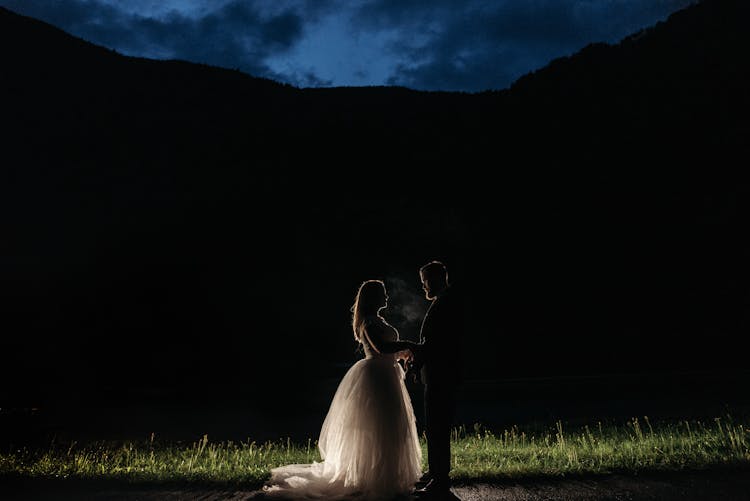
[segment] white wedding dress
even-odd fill
[[[410,493],[421,474],[421,450],[416,428],[415,416],[409,395],[404,383],[404,372],[393,354],[378,354],[365,342],[363,346],[366,358],[358,361],[348,370],[339,385],[321,429],[318,445],[322,461],[311,464],[288,465],[273,469],[271,478],[264,488],[265,495],[287,499],[321,498],[326,500],[361,499],[389,499]],[[387,341],[398,341],[398,332],[380,317],[370,317],[365,320],[369,336],[377,335]]]

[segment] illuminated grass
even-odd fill
[[[635,419],[620,425],[603,425],[599,423],[574,429],[565,429],[560,422],[546,430],[536,431],[514,428],[495,434],[476,424],[473,430],[456,429],[453,438],[453,478],[466,481],[482,478],[518,478],[526,476],[559,476],[569,474],[598,474],[616,471],[676,470],[734,464],[750,464],[750,428],[747,423],[737,423],[729,417],[709,422],[685,421],[652,425],[647,418]],[[0,475],[20,476],[25,478],[112,479],[136,482],[171,482],[239,484],[257,486],[267,479],[271,468],[289,463],[309,463],[320,459],[315,442],[297,444],[287,441],[256,443],[251,441],[211,443],[206,436],[192,445],[161,444],[152,440],[115,445],[103,442],[81,447],[76,444],[54,445],[45,450],[16,450],[0,453]]]
[[[711,423],[685,420],[677,423],[654,425],[645,416],[642,421],[636,418],[620,426],[596,424],[568,430],[559,421],[553,429],[538,433],[529,433],[515,427],[496,436],[476,425],[473,434],[461,429],[455,432],[453,447],[454,460],[453,477],[460,479],[501,477],[510,478],[535,475],[558,476],[569,474],[598,474],[620,471],[675,470],[735,464],[750,464],[750,427],[745,423],[735,423],[731,417],[714,419]]]

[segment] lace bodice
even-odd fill
[[[370,344],[367,340],[368,336],[376,346],[381,342],[393,342],[399,340],[399,336],[398,331],[381,317],[376,315],[365,317],[364,328],[367,332],[367,336],[361,335],[361,341],[366,358],[372,358],[378,356],[393,356],[393,354],[379,354]]]

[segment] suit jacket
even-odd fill
[[[450,285],[444,292],[434,299],[423,320],[420,332],[421,355],[423,362],[421,373],[422,380],[426,385],[455,384],[460,383],[462,379],[464,312],[463,298],[460,290]]]

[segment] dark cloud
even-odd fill
[[[333,81],[329,79],[325,79],[320,77],[310,70],[306,71],[298,71],[286,71],[281,77],[283,81],[297,87],[303,88],[308,87],[329,87],[333,86]]]
[[[290,49],[303,36],[303,14],[292,4],[286,9],[276,8],[273,12],[263,11],[259,4],[242,0],[233,0],[216,9],[196,18],[175,10],[159,18],[130,13],[111,5],[89,0],[5,0],[1,3],[10,9],[48,22],[89,41],[112,48],[127,54],[151,57],[181,59],[242,70],[254,75],[272,78],[279,77],[266,64],[267,58]]]
[[[553,58],[571,54],[591,42],[614,42],[644,27],[652,25],[669,14],[693,2],[689,0],[526,0],[466,1],[457,10],[455,2],[447,0],[376,0],[361,7],[355,18],[360,26],[376,30],[395,30],[403,34],[389,49],[400,62],[387,82],[419,89],[466,90],[474,91],[506,87],[523,74],[543,66]]]
[[[390,84],[419,89],[477,91],[508,87],[515,79],[548,63],[553,58],[571,54],[592,42],[614,42],[690,4],[692,0],[461,0],[361,0],[355,3],[342,0],[194,0],[190,2],[145,0],[117,3],[111,0],[0,0],[0,4],[21,13],[47,21],[73,34],[130,55],[180,59],[231,68],[304,87],[345,85],[371,78],[371,85]],[[336,32],[335,26],[348,26],[350,33]],[[339,50],[350,41],[352,50]],[[182,11],[169,9],[182,4]]]

